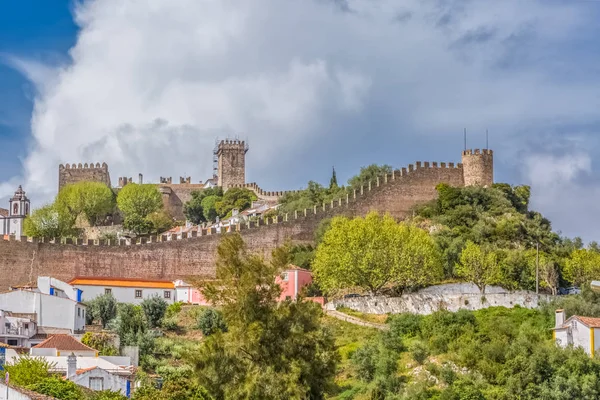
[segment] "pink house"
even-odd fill
[[[312,275],[310,271],[295,266],[291,266],[280,275],[281,276],[276,277],[275,282],[281,286],[282,292],[279,300],[282,301],[289,299],[295,300],[304,287],[312,283]]]
[[[312,276],[310,271],[295,266],[291,266],[275,279],[275,282],[281,286],[282,292],[278,301],[283,301],[287,299],[295,300],[304,287],[312,283]],[[202,295],[200,291],[189,284],[181,280],[175,282],[175,301],[199,305],[209,305]]]

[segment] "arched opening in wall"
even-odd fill
[[[18,213],[18,204],[14,204],[13,209],[13,215],[17,215]]]
[[[29,204],[26,204],[25,207],[25,215],[29,215]]]

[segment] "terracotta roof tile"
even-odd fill
[[[86,372],[93,370],[97,368],[97,366],[93,366],[91,367],[82,369],[78,369],[76,372],[76,375],[80,375]]]
[[[9,211],[5,209],[1,208],[0,209],[0,216],[4,217],[8,217]]]
[[[587,317],[579,316],[572,316],[577,319],[590,328],[600,328],[600,318]]]
[[[78,285],[99,286],[125,287],[138,288],[153,288],[174,289],[174,284],[172,281],[158,280],[148,280],[136,278],[119,278],[97,277],[77,277],[70,281],[69,284],[74,286]]]
[[[96,351],[96,350],[81,343],[71,336],[62,334],[54,335],[35,346],[32,348],[45,348],[56,349],[59,351]]]

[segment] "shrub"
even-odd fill
[[[352,356],[352,361],[355,367],[357,374],[360,379],[364,381],[369,382],[374,378],[376,369],[376,359],[378,354],[377,347],[375,343],[368,343],[355,351]]]
[[[219,311],[212,309],[206,309],[200,316],[198,322],[198,327],[202,332],[204,336],[209,336],[220,331],[225,332],[227,331],[227,327],[222,315]]]
[[[96,392],[91,396],[91,400],[125,400],[128,398],[124,396],[119,392],[115,391],[106,390],[104,391]]]
[[[82,343],[99,351],[100,355],[107,356],[113,356],[118,355],[118,349],[114,346],[113,337],[109,334],[104,332],[96,333],[90,332],[86,332],[83,336],[81,340]]]
[[[24,356],[19,358],[17,362],[11,365],[9,364],[5,365],[5,369],[10,375],[10,382],[16,385],[23,387],[34,384],[50,377],[49,371],[55,364],[47,362],[45,359],[27,356]]]
[[[85,398],[81,389],[73,382],[56,377],[51,377],[28,386],[27,388],[38,393],[53,397],[62,400],[84,400]]]
[[[411,348],[410,352],[413,359],[415,361],[419,364],[422,365],[428,357],[428,351],[426,347],[423,343],[419,342],[415,342],[411,347]]]
[[[165,315],[168,305],[166,301],[157,295],[155,295],[142,301],[141,306],[146,317],[147,321],[152,328],[160,326],[160,322]]]

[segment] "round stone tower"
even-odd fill
[[[465,186],[480,186],[487,187],[492,185],[494,181],[493,170],[493,151],[488,149],[476,149],[474,150],[467,150],[463,151],[462,158],[464,182]]]

